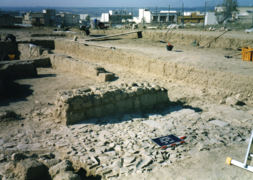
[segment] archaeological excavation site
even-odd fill
[[[0,34],[13,34],[16,38],[16,43],[0,41],[0,180],[107,180],[203,179],[253,179],[253,174],[246,168],[251,167],[249,162],[242,167],[234,165],[235,160],[243,164],[248,147],[252,142],[251,134],[253,127],[253,52],[243,53],[244,48],[253,47],[253,33],[230,31],[220,37],[221,31],[211,31],[199,37],[200,31],[177,29],[165,36],[167,30],[125,29],[91,30],[89,35],[78,29],[61,32],[53,31],[53,28],[33,28],[7,29],[1,28]],[[231,55],[240,53],[237,57]]]

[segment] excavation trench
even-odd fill
[[[46,73],[37,79],[21,79],[16,82],[34,83],[36,90],[42,89],[58,93],[51,97],[47,107],[33,112],[31,116],[32,121],[42,121],[41,126],[51,127],[49,134],[35,131],[33,142],[21,147],[31,148],[31,151],[49,148],[56,151],[61,159],[68,159],[72,161],[75,171],[88,175],[98,175],[96,179],[126,176],[150,171],[156,167],[166,167],[172,163],[179,161],[185,162],[201,151],[206,151],[224,148],[228,145],[237,145],[243,141],[249,136],[252,124],[252,113],[241,110],[239,106],[211,105],[204,98],[208,97],[214,101],[222,100],[230,96],[239,98],[248,105],[252,105],[253,74],[248,69],[241,73],[214,69],[199,65],[195,67],[190,65],[191,62],[185,63],[171,56],[173,52],[165,57],[160,54],[167,52],[164,46],[153,43],[144,45],[148,51],[153,48],[155,52],[161,52],[158,57],[145,52],[142,48],[130,44],[135,41],[142,41],[133,35],[128,35],[129,44],[112,44],[116,49],[103,48],[92,46],[85,46],[81,38],[76,42],[64,39],[58,40],[41,40],[35,39],[17,47],[21,53],[19,57],[25,56],[13,62],[1,62],[1,72],[16,72],[12,74],[5,74],[18,78],[36,75],[37,71]],[[162,137],[169,134],[174,134],[178,136],[187,135],[187,144],[163,150],[152,142],[152,138]],[[142,42],[158,41],[164,33],[144,32]],[[43,52],[38,51],[37,58],[27,59],[31,52],[27,44],[31,43],[44,48]],[[172,35],[170,42],[181,44],[192,42],[197,36],[184,36],[182,42]],[[67,79],[71,74],[75,74],[64,85],[65,91],[59,84]],[[226,45],[222,47],[236,49],[239,45],[236,39],[233,47]],[[185,46],[180,46],[182,53],[192,51]],[[102,44],[110,47],[106,41],[92,42],[97,45]],[[117,78],[107,79],[105,74],[115,74]],[[251,65],[244,62],[239,65],[243,68]],[[215,45],[220,48],[222,44],[217,41],[211,47]],[[21,139],[28,138],[28,134],[23,134]],[[27,127],[37,130],[37,126],[31,127],[29,123]],[[243,133],[237,133],[240,128],[244,129]],[[126,79],[124,74],[128,74],[128,81],[122,81]],[[183,60],[187,61],[187,55],[183,55]],[[61,73],[63,78],[59,81],[57,80]],[[10,147],[0,147],[6,151]],[[251,41],[243,40],[244,45]],[[130,45],[134,50],[125,48]],[[84,78],[80,81],[84,77],[89,77],[92,81]],[[17,143],[12,146],[17,149]],[[36,98],[41,97],[33,93]],[[38,142],[45,142],[43,146]],[[50,120],[44,123],[45,118]],[[38,85],[36,81],[43,82]],[[9,69],[3,69],[9,65]],[[54,80],[48,81],[51,77]],[[201,55],[205,57],[205,52]],[[33,98],[32,101],[38,100]]]
[[[248,66],[252,66],[252,62],[239,62],[244,64],[240,65],[242,70],[240,72],[232,70],[219,70],[217,65],[213,68],[207,68],[204,64],[202,69],[200,65],[205,63],[205,61],[198,61],[196,67],[187,64],[194,62],[176,62],[168,58],[164,60],[147,55],[138,53],[132,53],[123,49],[117,49],[114,51],[110,49],[85,46],[80,42],[68,42],[60,40],[55,40],[55,51],[59,52],[63,52],[69,55],[74,56],[82,60],[97,63],[109,64],[122,67],[124,69],[147,76],[161,77],[163,79],[180,81],[190,86],[196,86],[200,89],[204,89],[204,91],[215,99],[222,99],[232,95],[240,94],[241,98],[248,102],[251,106],[252,100],[253,79],[253,75],[251,71],[247,70]],[[224,60],[224,65],[220,68],[228,69],[230,64],[229,60]],[[201,56],[205,57],[205,55],[201,55]]]

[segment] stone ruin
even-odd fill
[[[166,89],[159,86],[155,84],[150,85],[149,83],[131,83],[127,84],[121,84],[120,86],[98,87],[93,87],[60,92],[57,95],[55,103],[55,117],[63,121],[63,123],[67,125],[77,123],[78,121],[95,117],[107,116],[116,112],[120,113],[124,113],[136,111],[147,108],[151,108],[156,105],[161,103],[165,103],[169,102],[169,100]]]

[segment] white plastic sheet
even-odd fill
[[[253,32],[253,28],[251,29],[246,29],[245,32],[248,33]]]

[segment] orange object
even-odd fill
[[[242,47],[242,60],[249,61],[253,61],[253,51],[250,50],[253,50],[253,48],[246,47]],[[252,52],[247,52],[247,51],[251,51]]]
[[[9,60],[14,60],[15,56],[15,54],[8,54]]]

